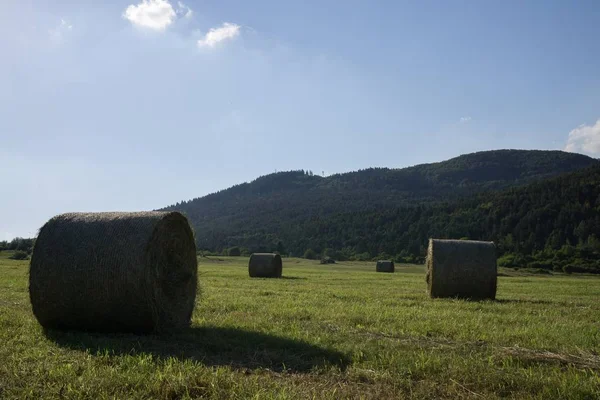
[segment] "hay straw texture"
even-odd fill
[[[196,249],[193,234],[186,218],[178,212],[112,212],[108,213],[72,213],[59,215],[49,220],[40,230],[31,258],[29,287],[33,313],[44,328],[111,332],[132,332],[141,333],[174,331],[189,326],[195,302],[197,283],[197,268]]]
[[[384,272],[391,273],[395,272],[395,266],[393,261],[387,260],[378,260],[376,266],[376,272]]]
[[[252,277],[275,278],[280,278],[282,275],[282,259],[279,254],[265,253],[253,253],[249,260],[249,276]]]
[[[475,299],[495,299],[497,283],[497,270],[495,246],[493,242],[458,240],[450,240],[430,239],[429,244],[426,264],[427,268],[426,280],[428,285],[428,292],[432,298],[441,297],[455,297]]]

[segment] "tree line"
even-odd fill
[[[369,260],[377,258],[391,258],[399,262],[423,262],[429,238],[462,238],[494,241],[497,246],[500,265],[510,267],[527,267],[545,270],[563,270],[567,272],[600,272],[600,186],[600,166],[596,165],[582,170],[528,185],[497,192],[486,192],[446,202],[413,204],[325,215],[321,212],[307,213],[297,218],[271,220],[268,212],[258,219],[244,221],[244,226],[237,225],[232,231],[216,229],[203,237],[211,251],[221,252],[235,245],[245,252],[282,250],[286,254],[296,256],[310,255],[335,257],[340,260]]]

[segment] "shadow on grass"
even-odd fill
[[[457,300],[464,301],[472,303],[487,303],[491,304],[495,303],[504,304],[531,304],[554,305],[573,305],[573,303],[554,301],[534,299],[496,299],[478,298],[474,298],[455,296],[456,297],[436,298],[431,300]],[[400,299],[403,300],[419,300],[420,298],[413,296],[407,296]]]
[[[228,366],[238,369],[258,369],[263,368],[275,371],[308,372],[314,367],[327,366],[336,366],[344,370],[351,360],[341,352],[323,348],[308,343],[261,333],[232,328],[208,327],[194,327],[179,333],[163,336],[154,335],[112,334],[49,330],[43,331],[46,337],[60,346],[76,350],[87,351],[93,354],[127,355],[150,354],[161,359],[173,357],[182,360],[190,360],[197,361],[209,366]]]
[[[533,299],[496,299],[495,302],[505,304],[517,304],[521,303],[526,304],[533,304],[554,305],[559,305],[560,303],[561,302],[545,300]],[[567,304],[568,306],[568,303],[564,303]]]
[[[288,276],[282,276],[278,279],[291,280],[307,280],[307,278],[306,277]]]

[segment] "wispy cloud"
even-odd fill
[[[164,31],[179,19],[191,19],[194,13],[190,7],[181,1],[177,1],[177,6],[175,7],[167,0],[142,0],[141,3],[129,5],[124,11],[122,16],[136,26],[157,31]],[[219,27],[212,28],[203,36],[197,42],[198,47],[207,47],[212,48],[224,41],[232,39],[240,34],[240,25],[232,23],[226,22]]]
[[[465,117],[461,117],[459,121],[461,122],[459,123],[468,123],[472,121],[472,118],[469,116],[463,116]]]
[[[158,31],[163,31],[175,21],[177,17],[177,15],[172,5],[166,0],[142,0],[142,2],[136,5],[129,5],[123,13],[123,17],[131,22],[133,25]]]
[[[176,11],[178,15],[183,15],[185,19],[186,18],[191,18],[193,14],[193,10],[189,7],[180,1],[178,1],[178,7],[177,11]]]
[[[63,18],[61,18],[60,23],[54,28],[48,31],[50,38],[53,42],[58,43],[62,41],[65,35],[73,30],[73,25]]]
[[[583,124],[569,132],[567,143],[564,150],[570,152],[575,152],[586,153],[593,156],[600,156],[600,119],[593,125],[587,125]]]
[[[211,28],[204,38],[200,39],[197,43],[199,47],[214,47],[221,42],[232,39],[240,35],[240,26],[236,24],[225,22],[221,27],[217,28]]]

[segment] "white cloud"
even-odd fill
[[[586,153],[595,156],[600,156],[600,119],[593,125],[587,125],[583,124],[569,132],[567,143],[564,150],[570,152],[575,152]]]
[[[472,119],[470,116],[464,116],[466,117],[461,117],[460,120],[461,123],[467,123],[473,120]]]
[[[239,35],[240,31],[240,26],[236,24],[225,22],[221,27],[217,28],[211,28],[204,38],[197,41],[199,47],[215,47],[219,43],[226,40],[234,38]]]
[[[182,15],[186,18],[191,18],[193,14],[193,13],[192,9],[180,1],[178,1],[178,8],[177,13],[178,15]]]
[[[65,29],[67,30],[71,30],[72,29],[72,25],[68,23],[63,19],[61,19],[61,24],[60,26]]]
[[[123,17],[128,20],[134,25],[159,31],[163,31],[164,30],[175,21],[177,15],[172,5],[166,0],[142,0],[142,2],[136,5],[129,5],[123,13]]]

